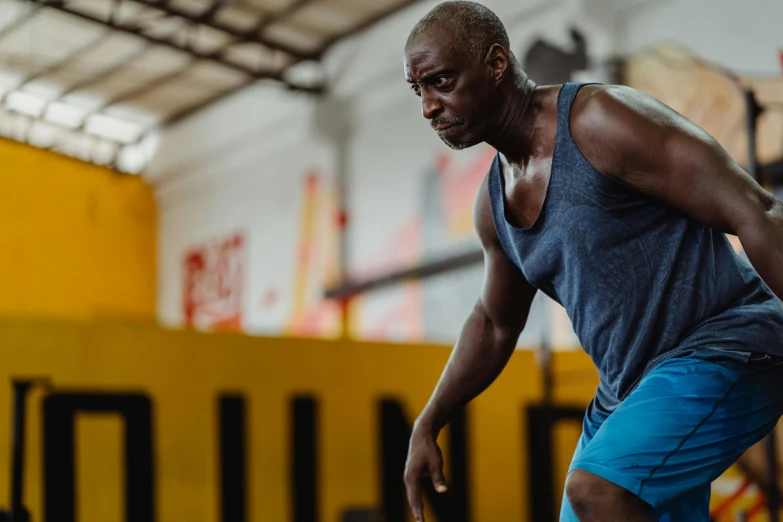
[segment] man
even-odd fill
[[[507,32],[494,14],[480,4],[464,1],[440,3],[414,27],[405,47],[405,77],[421,101],[422,112],[442,140],[455,150],[486,142],[499,152],[475,199],[475,225],[486,256],[484,288],[461,333],[433,395],[414,424],[405,475],[408,498],[417,521],[423,520],[421,481],[427,475],[439,493],[446,490],[437,435],[453,413],[488,387],[503,369],[524,326],[534,294],[538,289],[564,305],[582,344],[599,369],[600,385],[586,413],[582,434],[567,476],[561,521],[601,522],[708,521],[710,483],[774,427],[783,410],[783,311],[774,294],[783,295],[783,205],[752,180],[709,135],[666,106],[627,87],[595,85],[536,86],[521,69],[509,48]],[[724,233],[737,234],[756,272],[735,254]]]

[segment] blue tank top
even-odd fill
[[[579,151],[571,136],[569,125],[571,107],[582,84],[566,83],[558,95],[557,137],[548,188],[540,216],[528,229],[512,225],[506,218],[504,180],[497,155],[489,172],[488,189],[497,236],[507,256],[520,269],[529,282],[565,308],[581,344],[599,370],[600,379],[596,397],[610,412],[620,403],[650,368],[665,358],[686,350],[705,347],[744,352],[783,353],[783,308],[749,263],[736,254],[725,235],[665,204],[640,193],[597,171]]]

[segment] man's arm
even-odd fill
[[[783,298],[783,235],[783,205],[740,168],[714,139],[696,125],[663,104],[635,90],[624,87],[596,87],[586,86],[575,102],[571,118],[571,133],[578,147],[597,170],[644,194],[657,198],[710,227],[737,236],[754,268],[778,297]]]
[[[492,218],[485,179],[480,188],[474,208],[474,221],[484,252],[485,272],[483,290],[464,326],[440,379],[428,403],[415,423],[410,443],[405,479],[409,502],[417,521],[423,521],[423,515],[420,482],[423,476],[428,475],[439,492],[445,491],[446,486],[442,474],[442,457],[435,441],[439,433],[456,411],[482,392],[498,377],[514,351],[518,338],[525,324],[536,289],[528,283],[518,268],[507,258],[498,241]]]
[[[528,283],[518,268],[508,259],[497,238],[484,180],[474,206],[474,221],[484,252],[484,281],[482,291],[470,315],[464,325],[455,347],[431,399],[417,420],[417,424],[426,424],[427,429],[436,435],[448,421],[453,413],[490,385],[501,372],[514,350],[519,336],[525,324],[536,289]]]

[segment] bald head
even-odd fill
[[[443,2],[435,7],[416,24],[412,30],[408,39],[409,44],[420,37],[424,37],[435,34],[440,35],[447,34],[452,45],[464,51],[468,57],[477,62],[482,61],[493,44],[498,44],[510,53],[510,45],[508,36],[504,26],[498,17],[488,8],[478,3],[464,0]]]

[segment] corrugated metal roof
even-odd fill
[[[5,0],[0,7],[0,135],[126,171],[139,171],[146,163],[144,142],[155,130],[178,121],[200,109],[260,79],[271,79],[299,92],[320,93],[326,87],[320,83],[298,84],[290,76],[291,67],[307,62],[317,63],[333,43],[362,29],[417,0]],[[137,150],[141,155],[121,165],[117,161],[127,150]]]

